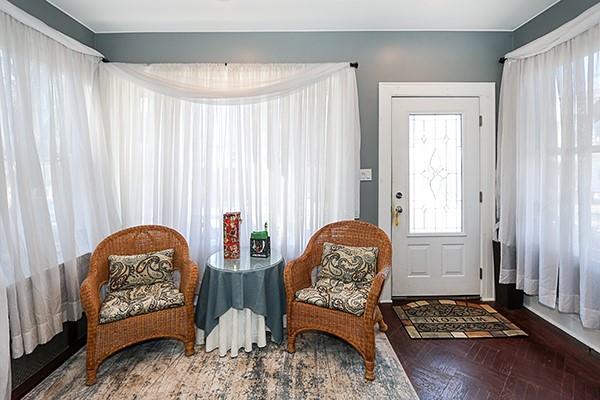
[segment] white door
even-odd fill
[[[392,99],[392,203],[395,209],[392,235],[394,255],[392,281],[392,296],[480,295],[479,201],[479,98],[403,98]]]

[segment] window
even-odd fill
[[[409,233],[415,234],[430,233],[458,233],[463,231],[463,208],[462,193],[463,189],[462,170],[462,114],[410,114],[409,119],[409,182],[411,195],[409,205]]]

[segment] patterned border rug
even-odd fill
[[[97,384],[93,386],[85,386],[85,348],[76,354],[27,395],[26,399],[114,399],[281,399],[385,399],[418,400],[417,395],[385,334],[376,332],[376,381],[365,382],[362,358],[352,347],[333,337],[315,332],[306,332],[298,336],[296,354],[290,354],[285,350],[286,346],[270,343],[264,348],[247,353],[241,351],[237,358],[219,357],[217,350],[207,354],[200,346],[194,356],[188,357],[183,356],[183,347],[179,342],[170,340],[158,340],[131,347],[116,354],[100,365]]]
[[[422,300],[393,307],[407,332],[412,339],[446,339],[501,338],[520,336],[527,336],[527,334],[489,305],[456,300]]]

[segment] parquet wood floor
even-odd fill
[[[390,304],[383,304],[381,309],[389,328],[387,336],[421,399],[535,399],[550,400],[557,399],[600,400],[600,356],[546,321],[525,309],[508,310],[497,307],[500,312],[530,335],[525,338],[448,340],[410,340]]]

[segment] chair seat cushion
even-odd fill
[[[132,288],[122,290],[112,291],[108,293],[101,306],[99,319],[101,324],[120,320],[129,317],[184,305],[184,296],[172,282],[161,282],[148,285],[143,285]]]
[[[358,282],[346,283],[339,280],[328,278],[320,278],[313,287],[302,289],[296,292],[295,297],[297,301],[337,310],[353,314],[359,316],[363,315],[371,284],[370,282]]]

